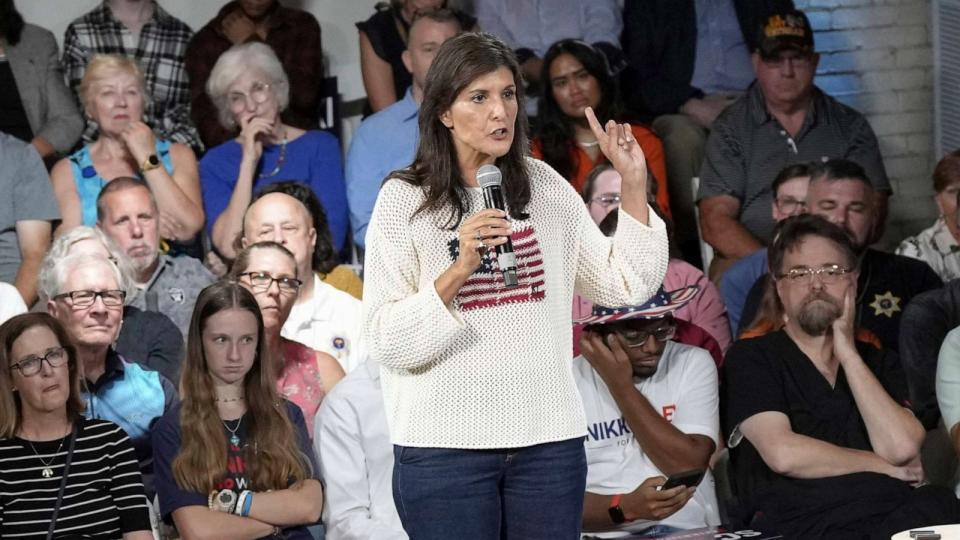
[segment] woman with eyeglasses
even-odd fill
[[[152,540],[147,503],[133,448],[126,433],[113,422],[83,418],[84,401],[80,391],[78,353],[61,323],[46,313],[27,313],[12,318],[0,327],[0,464],[0,538],[77,538],[139,540]]]
[[[578,192],[582,192],[586,178],[595,166],[607,160],[589,126],[584,111],[590,106],[602,122],[611,119],[622,121],[622,106],[617,78],[611,73],[605,55],[584,41],[568,39],[553,44],[544,56],[542,72],[543,89],[538,111],[538,129],[533,140],[532,154],[550,165],[573,185]],[[670,216],[665,163],[662,145],[658,137],[649,129],[640,125],[631,125],[633,134],[643,151],[647,161],[648,169],[660,186],[656,193],[656,201]]]
[[[183,539],[203,538],[230,539],[281,538],[288,540],[310,540],[314,538],[305,526],[318,522],[324,499],[318,469],[300,409],[277,394],[260,307],[252,294],[234,282],[222,281],[205,288],[197,298],[188,332],[188,351],[181,380],[184,401],[159,420],[153,439],[160,513],[165,522],[174,524]]]
[[[211,72],[206,91],[217,108],[220,122],[228,129],[240,129],[237,137],[209,150],[200,162],[200,173],[208,228],[214,248],[220,255],[233,253],[231,246],[237,235],[242,232],[243,217],[255,191],[267,184],[287,180],[299,180],[309,185],[319,198],[326,213],[336,252],[340,252],[346,240],[349,225],[345,186],[338,140],[328,133],[317,130],[307,131],[285,124],[280,117],[290,102],[290,87],[288,77],[275,53],[265,43],[253,42],[232,47],[221,55]]]
[[[302,409],[312,438],[313,420],[324,396],[345,375],[341,366],[332,356],[283,337],[281,331],[295,302],[302,282],[297,276],[297,266],[293,254],[280,244],[270,241],[253,244],[239,252],[228,276],[253,293],[260,307],[264,321],[266,345],[276,379],[277,391]]]
[[[61,323],[75,348],[85,409],[83,414],[88,418],[108,420],[119,425],[131,438],[144,475],[144,487],[149,498],[153,495],[150,433],[153,425],[178,399],[173,383],[158,372],[126,359],[114,350],[113,345],[119,335],[127,286],[124,276],[113,261],[98,253],[72,253],[62,258],[45,258],[39,279],[42,293],[47,300],[47,311]]]

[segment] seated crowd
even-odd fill
[[[612,0],[475,0],[470,15],[439,0],[393,0],[357,26],[367,115],[346,147],[318,122],[324,91],[320,26],[313,14],[270,0],[231,0],[196,33],[153,0],[107,0],[69,25],[60,57],[51,32],[24,21],[11,0],[0,3],[0,347],[0,537],[247,538],[407,539],[392,494],[394,458],[380,374],[377,343],[362,339],[364,241],[383,181],[410,165],[418,147],[419,114],[438,49],[464,31],[492,32],[516,54],[532,119],[529,153],[561,173],[603,235],[612,236],[620,223],[621,179],[587,120],[590,107],[602,121],[627,122],[646,159],[650,207],[667,225],[670,255],[660,291],[642,305],[604,306],[578,294],[562,300],[571,310],[570,373],[583,401],[587,472],[582,520],[584,538],[659,534],[725,525],[775,532],[786,538],[884,538],[911,527],[960,522],[960,477],[955,476],[960,427],[960,149],[941,159],[931,178],[939,219],[891,253],[878,249],[892,193],[876,138],[866,118],[813,84],[819,58],[808,18],[788,0],[769,1],[745,11],[741,3],[616,2]],[[713,262],[701,260],[700,239],[715,249]],[[950,451],[927,452],[938,441]]]

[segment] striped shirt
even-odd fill
[[[124,533],[151,529],[141,477],[131,443],[124,431],[109,421],[80,419],[82,429],[76,444],[62,503],[56,525],[56,537],[107,539],[120,538]],[[20,438],[0,439],[0,538],[45,538],[59,489],[69,441],[58,439],[51,441],[30,443]],[[42,477],[45,461],[55,473],[49,478]]]

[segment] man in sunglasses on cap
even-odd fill
[[[580,345],[582,355],[574,359],[574,376],[583,400],[588,424],[588,434],[585,442],[588,467],[583,522],[585,531],[615,530],[650,533],[712,526],[720,523],[713,478],[708,471],[699,485],[660,489],[668,476],[695,470],[707,470],[709,459],[719,441],[717,370],[710,354],[706,350],[672,341],[678,325],[671,314],[691,300],[698,293],[696,285],[668,293],[662,289],[643,306],[612,308],[594,305],[591,315],[574,322],[584,327]]]

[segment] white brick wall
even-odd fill
[[[933,119],[933,83],[930,11],[930,0],[795,0],[796,6],[806,12],[815,31],[816,48],[822,54],[816,83],[829,93],[865,114],[876,132],[895,194],[891,200],[884,245],[891,248],[902,238],[928,226],[936,216],[936,208],[932,201],[932,183],[930,175],[936,163],[932,145]]]

